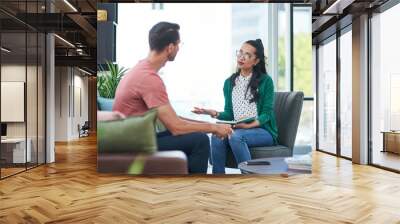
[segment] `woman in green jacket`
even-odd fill
[[[249,147],[266,146],[276,145],[277,141],[277,130],[273,107],[274,103],[274,86],[271,78],[266,71],[264,49],[261,39],[246,41],[237,52],[237,61],[238,71],[230,76],[224,83],[224,92],[225,104],[223,113],[212,109],[195,108],[193,112],[199,114],[207,114],[220,120],[238,120],[249,117],[257,117],[252,123],[241,123],[234,126],[235,130],[232,136],[228,139],[220,139],[216,136],[212,136],[211,143],[211,158],[213,166],[213,173],[225,173],[225,167],[227,150],[232,150],[238,164],[244,161],[251,160]]]

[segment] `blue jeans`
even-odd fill
[[[231,149],[238,164],[245,161],[251,160],[251,156],[250,154],[249,147],[266,146],[270,146],[274,144],[273,138],[271,134],[266,130],[261,128],[254,128],[250,129],[235,129],[234,132],[229,139],[226,138],[222,140],[217,137],[213,135],[211,139],[211,151],[212,169],[214,174],[225,174],[225,167],[227,151]]]
[[[168,131],[157,133],[157,142],[159,151],[178,150],[183,151],[186,155],[188,159],[188,169],[189,173],[207,173],[208,161],[209,156],[210,152],[210,142],[209,138],[206,134],[197,132],[195,133],[186,134],[174,136]]]

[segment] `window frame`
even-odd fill
[[[395,169],[375,163],[373,161],[373,138],[372,121],[373,117],[372,110],[373,105],[372,98],[373,91],[372,84],[372,75],[373,77],[372,70],[372,19],[374,18],[374,14],[381,14],[399,4],[400,4],[400,0],[388,0],[388,1],[376,8],[371,11],[368,11],[368,28],[367,33],[368,47],[367,52],[368,50],[367,59],[368,64],[367,75],[368,85],[367,90],[368,88],[367,105],[368,109],[367,114],[368,123],[367,125],[367,129],[368,135],[367,133],[368,146],[367,159],[368,165],[385,170],[397,173],[400,173],[400,170]]]
[[[316,151],[322,152],[331,155],[348,160],[352,161],[352,158],[342,155],[341,148],[341,107],[340,109],[341,101],[341,91],[340,87],[341,81],[341,66],[340,59],[341,61],[340,48],[341,36],[347,33],[352,31],[352,22],[345,24],[345,26],[338,29],[333,33],[321,39],[315,44],[316,53],[316,65],[315,69],[316,79],[316,87],[315,91],[316,95],[316,141]],[[318,48],[319,50],[320,45],[325,44],[332,41],[336,41],[336,62],[335,60],[336,68],[336,153],[329,152],[319,147],[319,101],[320,103],[319,94],[319,57],[320,59]],[[345,17],[344,19],[349,19]]]

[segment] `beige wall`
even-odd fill
[[[37,105],[38,101],[37,96],[37,89],[36,70],[36,66],[27,66],[27,82],[25,81],[26,75],[26,70],[25,66],[19,65],[2,65],[1,70],[2,68],[1,77],[1,81],[19,81],[27,83],[27,116],[28,138],[29,134],[34,132],[36,137],[37,125]],[[15,123],[8,123],[7,132],[8,137],[25,137],[25,123],[21,122]],[[43,102],[41,99],[39,107],[43,107]],[[7,110],[7,108],[0,108],[3,110]]]
[[[55,75],[56,80],[55,103],[55,120],[56,126],[55,141],[67,141],[79,138],[78,137],[78,124],[83,125],[88,119],[88,78],[84,76],[80,71],[75,68],[67,67],[56,67]]]

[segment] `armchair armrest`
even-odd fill
[[[161,152],[157,152],[153,154],[144,156],[144,166],[142,174],[145,175],[169,175],[184,174],[188,174],[188,171],[186,155],[181,151],[163,151]],[[105,173],[113,173],[126,174],[130,166],[133,162],[137,156],[137,155],[126,153],[98,153],[98,162],[97,166],[98,172]]]

